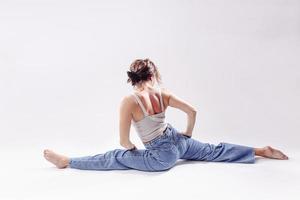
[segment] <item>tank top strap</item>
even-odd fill
[[[161,106],[162,111],[164,111],[164,106],[162,96],[161,88],[159,87],[160,98]]]
[[[144,114],[144,116],[147,116],[148,114],[146,111],[145,107],[143,106],[142,102],[138,96],[134,93],[133,94],[133,95],[137,101],[141,108]]]

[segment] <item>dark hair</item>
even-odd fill
[[[157,68],[153,62],[149,59],[148,58],[146,59],[136,59],[130,66],[130,71],[127,71],[128,78],[127,83],[131,82],[132,86],[134,86],[138,83],[149,80],[154,76],[158,82],[159,83],[161,83],[161,76],[157,69]]]

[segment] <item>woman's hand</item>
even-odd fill
[[[136,146],[133,144],[132,144],[126,149],[131,150],[137,150]]]
[[[193,136],[190,134],[188,134],[184,132],[179,133],[187,137],[191,138]]]
[[[135,145],[129,141],[130,142],[128,142],[124,144],[122,144],[123,147],[128,150],[136,150],[137,149]]]

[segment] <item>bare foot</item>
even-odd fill
[[[288,159],[288,157],[280,151],[271,147],[272,146],[267,146],[263,148],[263,154],[262,156],[269,158],[275,159],[286,160]]]
[[[56,167],[60,169],[65,168],[67,167],[69,162],[69,158],[65,156],[58,154],[48,149],[45,149],[44,151],[44,155],[45,159],[54,164],[55,166],[56,164]]]

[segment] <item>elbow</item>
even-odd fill
[[[197,110],[194,108],[190,110],[188,114],[190,116],[196,117],[197,113]]]

